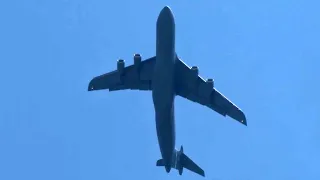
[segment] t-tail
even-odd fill
[[[183,146],[181,146],[180,151],[175,150],[172,160],[172,168],[174,168],[178,170],[180,175],[182,175],[183,171],[183,168],[185,168],[189,170],[202,176],[205,176],[205,174],[203,170],[195,163],[186,155],[183,152]],[[164,166],[164,162],[163,159],[159,159],[156,164],[158,166]]]

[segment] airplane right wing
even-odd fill
[[[239,108],[222,94],[217,90],[213,86],[213,80],[209,78],[206,82],[201,76],[198,75],[198,70],[195,66],[191,68],[182,61],[177,58],[176,63],[176,94],[180,96],[208,107],[211,109],[224,116],[228,115],[230,117],[236,120],[245,125],[247,125],[246,117],[240,108]]]
[[[98,76],[92,79],[89,84],[88,91],[100,90],[107,89],[110,91],[124,90],[128,89],[137,90],[151,90],[154,64],[155,64],[156,57],[152,57],[141,62],[141,57],[138,53],[134,57],[134,64],[127,67],[126,68],[124,60],[118,60],[117,65],[117,70]]]

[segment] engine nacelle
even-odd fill
[[[142,59],[140,54],[134,54],[134,64],[135,66],[139,66],[140,64]]]
[[[125,67],[125,61],[123,59],[119,59],[117,62],[117,70],[121,73],[122,73]]]
[[[192,66],[191,68],[191,72],[192,71],[194,75],[198,76],[199,72],[199,68],[196,66]]]
[[[197,66],[192,66],[191,69],[191,73],[189,78],[191,82],[190,83],[191,87],[189,87],[195,90],[198,88],[197,81],[198,81],[199,69]]]
[[[210,78],[209,79],[208,78],[206,82],[211,89],[214,87],[214,80]]]

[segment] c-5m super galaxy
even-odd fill
[[[236,120],[245,125],[247,125],[246,119],[244,113],[234,104],[214,88],[214,83],[213,79],[204,80],[201,76],[197,75],[199,71],[197,66],[190,67],[183,62],[177,55],[175,49],[175,25],[173,13],[170,8],[167,6],[162,9],[157,20],[156,29],[156,56],[150,58],[142,61],[139,54],[134,54],[134,64],[129,66],[125,67],[125,61],[121,59],[117,61],[117,70],[95,77],[90,81],[88,91],[107,89],[110,91],[125,90],[129,89],[134,90],[139,90],[152,91],[153,102],[154,104],[157,135],[162,158],[157,161],[156,165],[165,167],[166,172],[170,172],[171,168],[176,168],[181,176],[184,168],[188,169],[200,175],[205,176],[204,171],[189,158],[183,151],[182,145],[179,151],[175,149],[175,125],[174,104],[175,96],[180,96],[208,107],[220,114],[224,116],[228,116]]]

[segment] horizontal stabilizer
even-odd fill
[[[175,150],[175,153],[171,164],[171,167],[170,167],[170,165],[169,166],[165,166],[165,163],[163,159],[159,159],[159,160],[157,160],[157,162],[156,162],[156,166],[165,166],[166,170],[168,172],[170,171],[170,169],[172,167],[172,168],[174,168],[178,170],[180,175],[182,175],[183,172],[183,168],[189,169],[187,169],[202,176],[205,176],[204,170],[202,169],[195,163],[187,155],[184,154],[184,152],[183,152],[183,147],[181,146],[180,151]]]
[[[187,169],[198,174],[202,176],[205,176],[204,170],[202,169],[187,156],[183,153],[182,152],[180,159],[181,157],[181,163],[182,167]]]
[[[163,159],[159,159],[156,164],[156,166],[164,166],[164,162]]]

